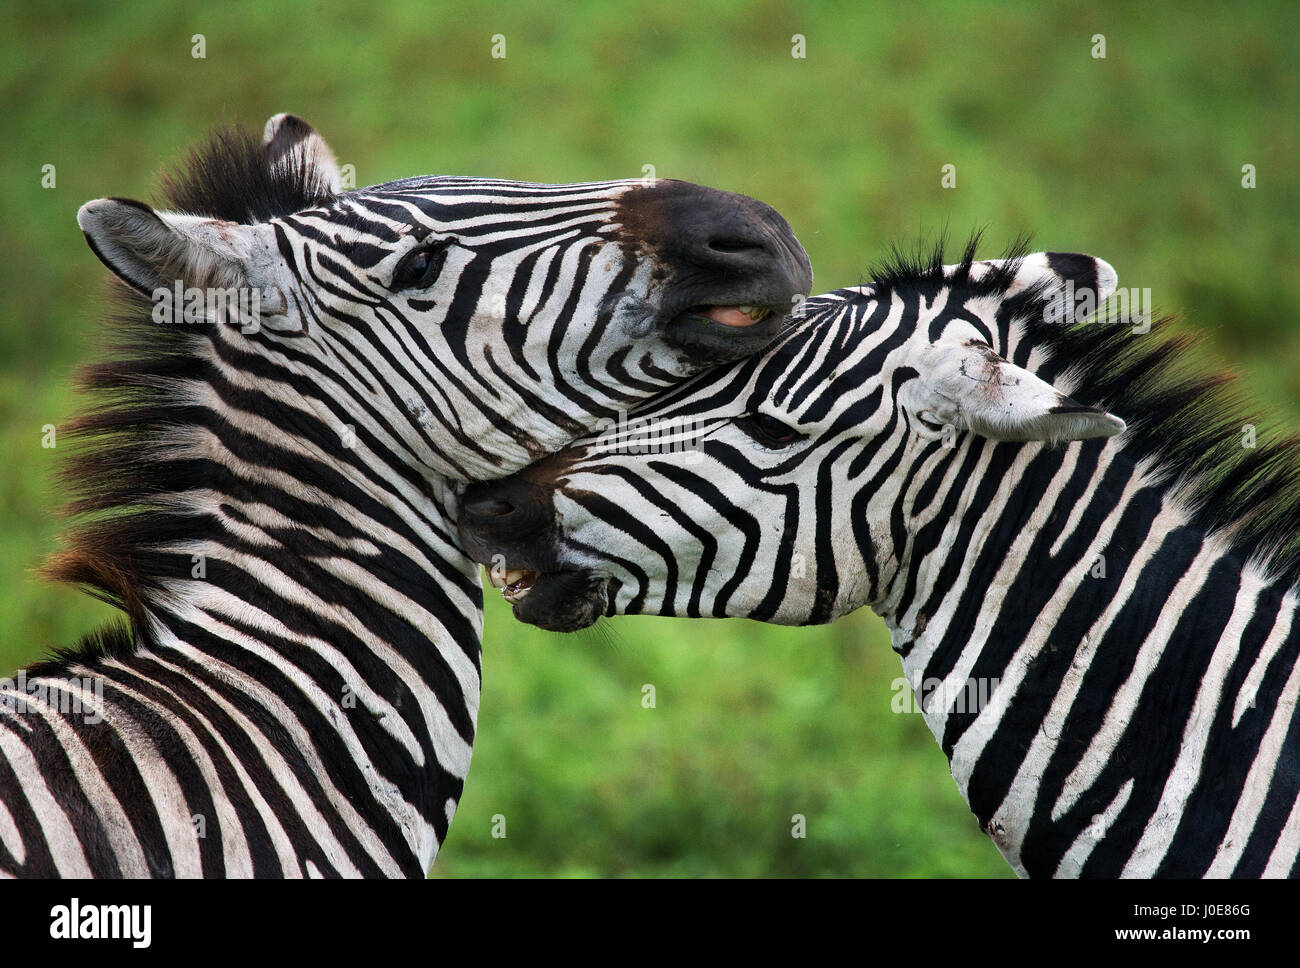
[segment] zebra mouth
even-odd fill
[[[776,335],[782,316],[772,306],[747,304],[698,304],[671,317],[663,332],[665,341],[687,353],[689,361],[696,367],[731,362],[757,352]]]
[[[688,323],[692,321],[704,322],[709,321],[733,328],[745,328],[757,324],[774,312],[773,307],[748,305],[726,306],[712,306],[702,305],[691,308],[676,318],[674,322]]]
[[[488,576],[492,585],[501,590],[503,598],[512,604],[517,604],[526,598],[540,577],[539,571],[524,569],[505,569],[492,567],[488,569]]]
[[[549,571],[503,568],[489,568],[489,581],[501,590],[503,598],[512,605],[515,619],[551,631],[572,632],[589,627],[609,611],[611,599],[611,580],[581,569]]]
[[[511,606],[516,620],[548,630],[567,632],[589,627],[607,612],[610,599],[607,593],[613,579],[599,575],[582,565],[564,559],[561,536],[557,534],[549,491],[518,476],[493,482],[481,482],[465,487],[458,513],[458,532],[465,554],[486,567],[488,581]]]

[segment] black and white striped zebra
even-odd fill
[[[469,767],[479,702],[481,610],[479,569],[458,546],[454,526],[456,483],[508,473],[707,365],[754,352],[771,338],[794,297],[811,283],[807,259],[782,218],[764,204],[678,181],[540,185],[491,179],[426,177],[344,192],[330,149],[302,120],[279,114],[258,141],[238,131],[222,132],[190,159],[189,176],[166,183],[171,212],[116,198],[87,203],[77,216],[92,248],[120,279],[112,360],[87,370],[100,404],[63,432],[79,449],[69,472],[84,521],[48,572],[122,606],[129,619],[10,679],[0,693],[0,874],[27,876],[424,876],[444,839]]]
[[[824,623],[866,604],[886,620],[910,684],[974,814],[1018,873],[1039,876],[1295,876],[1300,873],[1300,621],[1300,437],[1258,446],[1222,379],[1197,373],[1179,341],[1133,312],[1127,322],[1069,322],[1116,289],[1113,269],[1087,256],[1042,253],[1000,262],[975,262],[972,246],[959,266],[899,260],[871,285],[829,293],[805,304],[806,322],[761,357],[705,374],[636,412],[645,427],[675,426],[677,447],[630,454],[618,431],[579,443],[506,481],[472,487],[463,501],[461,527],[471,552],[525,571],[516,616],[543,626],[571,629],[612,613],[745,617],[786,624]]]

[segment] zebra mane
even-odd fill
[[[1031,235],[1019,235],[1000,258],[1004,263],[977,277],[972,277],[971,272],[983,234],[981,229],[971,234],[964,246],[960,260],[954,265],[947,263],[945,253],[947,246],[946,236],[941,234],[931,246],[922,239],[910,250],[892,244],[883,258],[872,265],[864,284],[872,286],[876,298],[885,299],[894,291],[933,287],[959,287],[970,296],[997,295],[1005,293],[1014,280],[1021,260],[1030,251]]]
[[[75,648],[55,650],[55,658],[30,667],[34,673],[55,675],[66,661],[92,662],[103,656],[122,656],[153,641],[143,608],[147,594],[163,592],[166,581],[191,577],[178,556],[157,551],[159,546],[186,534],[193,519],[169,500],[171,495],[204,486],[205,471],[190,462],[161,457],[162,438],[176,427],[194,424],[202,415],[178,401],[171,388],[186,381],[203,380],[209,365],[195,349],[203,338],[200,327],[161,325],[152,320],[153,302],[112,277],[102,325],[110,332],[103,361],[79,369],[78,388],[91,394],[91,403],[57,431],[59,443],[71,442],[71,454],[57,476],[72,497],[62,511],[76,521],[64,534],[65,550],[50,555],[39,572],[44,578],[78,585],[93,596],[123,610],[130,626],[112,623],[83,637]],[[214,130],[205,143],[190,150],[180,170],[161,174],[162,207],[187,214],[245,223],[264,221],[327,202],[333,193],[304,156],[264,142],[240,127],[226,126]]]
[[[1227,538],[1234,556],[1259,563],[1272,579],[1289,587],[1300,584],[1300,433],[1271,434],[1254,397],[1240,386],[1237,373],[1208,372],[1192,349],[1203,341],[1199,335],[1172,333],[1177,317],[1152,318],[1149,333],[1133,333],[1133,320],[1115,321],[1102,312],[1072,326],[1051,321],[1042,289],[1015,294],[1015,315],[1024,320],[1024,337],[1014,353],[1023,366],[1034,348],[1047,358],[1035,371],[1051,383],[1063,378],[1071,385],[1070,395],[1081,403],[1109,411],[1127,422],[1122,451],[1136,461],[1146,461],[1159,482],[1176,493],[1192,513],[1192,525]],[[957,268],[944,269],[944,241],[906,253],[895,247],[872,272],[878,299],[892,290],[951,284],[974,296],[1006,292],[1031,241],[1027,235],[1019,237],[1004,256],[1008,264],[974,280],[969,275],[980,233],[968,240]],[[1242,446],[1246,424],[1256,428],[1257,447]]]
[[[1280,434],[1259,416],[1259,402],[1242,386],[1235,372],[1208,372],[1191,351],[1204,339],[1198,334],[1172,334],[1176,318],[1167,315],[1151,321],[1150,333],[1134,334],[1131,320],[1120,323],[1086,321],[1066,327],[1045,322],[1042,314],[1034,314],[1027,325],[1028,339],[1048,352],[1050,372],[1040,367],[1040,376],[1064,375],[1072,384],[1071,396],[1083,404],[1106,409],[1127,422],[1122,451],[1136,461],[1148,461],[1154,474],[1192,511],[1192,525],[1227,538],[1235,556],[1261,564],[1272,579],[1289,587],[1300,583],[1300,433]],[[1258,438],[1254,447],[1243,446],[1248,424]]]
[[[275,144],[265,144],[242,127],[225,126],[214,129],[206,142],[190,150],[179,172],[163,171],[161,187],[169,208],[183,213],[249,224],[284,216],[324,203],[333,196],[326,181],[301,153],[282,154]]]

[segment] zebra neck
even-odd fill
[[[1300,814],[1295,812],[1300,759],[1282,748],[1298,729],[1300,627],[1295,589],[1273,586],[1259,568],[1234,559],[1227,538],[1203,533],[1171,488],[1148,477],[1111,442],[1094,442],[1057,449],[985,445],[954,455],[932,502],[918,513],[906,557],[913,595],[894,594],[888,616],[908,680],[920,694],[927,723],[949,758],[955,780],[982,825],[1019,873],[1039,875],[1194,875],[1274,862],[1247,849],[1252,823],[1264,812],[1296,827],[1291,840],[1300,839]],[[1289,843],[1276,865],[1289,870],[1297,847]]]
[[[358,446],[333,452],[321,449],[251,468],[230,448],[211,471],[211,486],[177,495],[161,529],[169,538],[141,562],[146,634],[140,644],[150,655],[202,667],[272,710],[306,723],[299,711],[313,706],[310,740],[322,758],[372,764],[378,783],[355,776],[359,810],[370,795],[376,809],[389,811],[421,868],[427,871],[444,839],[468,770],[479,704],[482,601],[478,569],[457,544],[448,486],[438,478],[420,478],[384,462],[386,455]]]

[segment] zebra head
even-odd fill
[[[111,198],[88,202],[77,217],[94,253],[127,285],[154,300],[157,322],[224,320],[238,325],[204,326],[221,369],[261,359],[264,372],[280,374],[290,404],[324,416],[330,424],[362,423],[407,465],[455,480],[500,477],[592,430],[595,425],[710,364],[751,355],[770,341],[793,300],[809,290],[812,274],[805,254],[780,214],[753,199],[682,182],[656,180],[550,185],[464,177],[416,177],[346,192],[332,151],[305,121],[278,114],[266,126],[260,151],[247,135],[228,131],[190,159],[204,187],[201,193],[172,180],[169,194],[176,211],[158,211],[140,202]],[[332,384],[299,392],[294,381]],[[319,394],[346,402],[332,408]]]
[[[567,632],[614,613],[745,617],[784,624],[821,624],[866,604],[885,612],[907,583],[917,531],[947,514],[941,483],[993,442],[1052,443],[1115,435],[1126,425],[1105,411],[1080,404],[1052,386],[1070,382],[1061,365],[1033,352],[1032,327],[1067,323],[1080,307],[1095,307],[1115,290],[1116,276],[1109,264],[1087,256],[1047,253],[976,263],[973,241],[959,265],[896,263],[870,284],[809,299],[802,307],[803,325],[792,329],[764,355],[702,375],[635,413],[638,420],[580,442],[509,479],[467,489],[459,525],[470,554],[495,569],[518,619]]]

